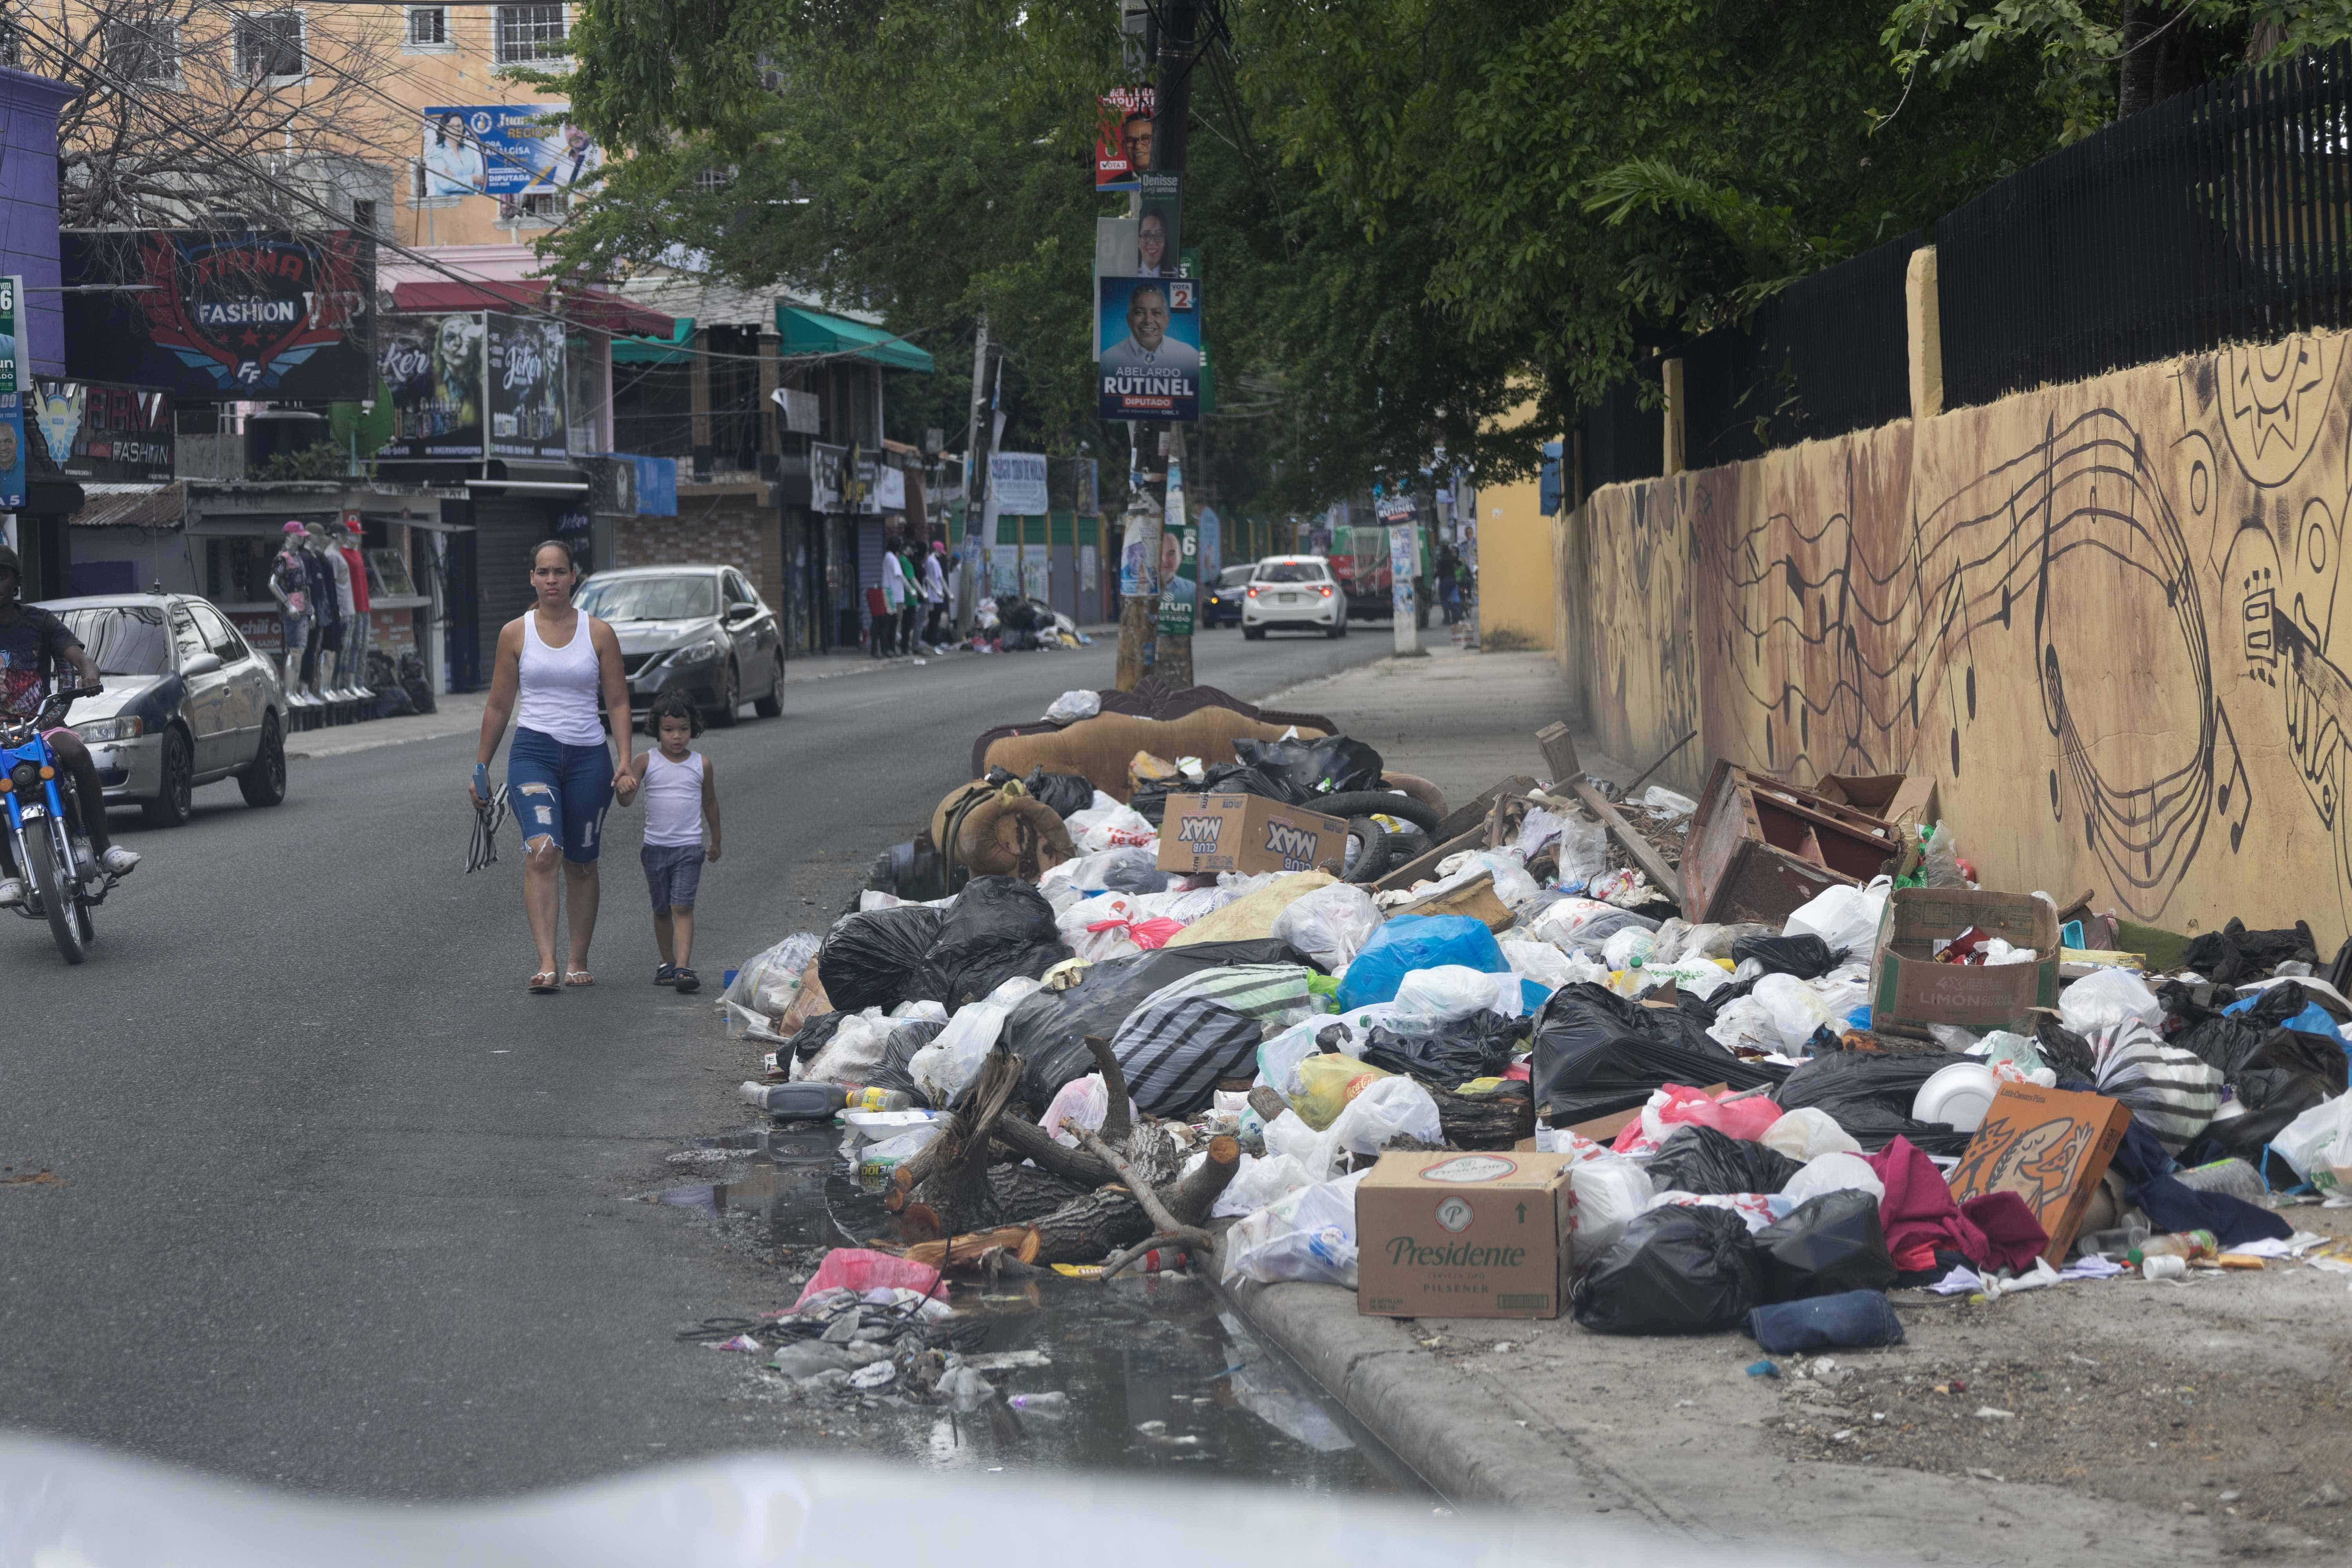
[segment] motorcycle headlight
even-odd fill
[[[122,716],[89,721],[71,726],[86,744],[113,743],[132,740],[143,733],[143,721],[138,716]]]

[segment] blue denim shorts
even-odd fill
[[[509,803],[526,847],[538,837],[551,837],[562,845],[566,861],[593,864],[599,858],[602,819],[611,802],[614,763],[606,746],[568,746],[541,732],[518,725],[510,746],[508,770]]]
[[[641,862],[647,879],[654,912],[659,914],[674,909],[689,910],[694,907],[705,856],[704,846],[660,846],[646,844],[641,848]]]

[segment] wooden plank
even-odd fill
[[[1580,803],[1600,819],[1645,874],[1649,881],[1678,903],[1682,901],[1680,879],[1653,847],[1636,832],[1612,804],[1579,774],[1569,780],[1567,784]]]
[[[1494,803],[1497,799],[1524,795],[1538,788],[1538,781],[1526,775],[1517,775],[1490,787],[1462,806],[1449,813],[1430,834],[1433,843],[1442,843],[1484,824]]]
[[[1582,777],[1582,771],[1570,731],[1566,724],[1555,722],[1538,731],[1535,737],[1551,774],[1551,788],[1556,792],[1565,782]]]
[[[1486,827],[1483,817],[1469,829],[1438,844],[1428,852],[1384,875],[1370,886],[1375,892],[1408,889],[1419,881],[1434,878],[1436,866],[1448,856],[1468,849],[1486,847]]]

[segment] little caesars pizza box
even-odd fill
[[[1570,1255],[1567,1236],[1574,1198],[1568,1174],[1570,1155],[1528,1152],[1386,1152],[1356,1188],[1360,1313],[1365,1315],[1550,1319],[1559,1316],[1569,1290]]]
[[[1168,795],[1160,831],[1158,869],[1186,874],[1234,871],[1245,874],[1322,870],[1337,877],[1343,868],[1348,825],[1342,820],[1253,795]]]

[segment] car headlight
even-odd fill
[[[674,651],[665,662],[674,665],[687,665],[718,658],[724,651],[725,644],[717,637],[707,637],[684,646]]]
[[[138,716],[122,716],[80,723],[70,726],[86,744],[113,743],[133,740],[144,732],[143,721]]]

